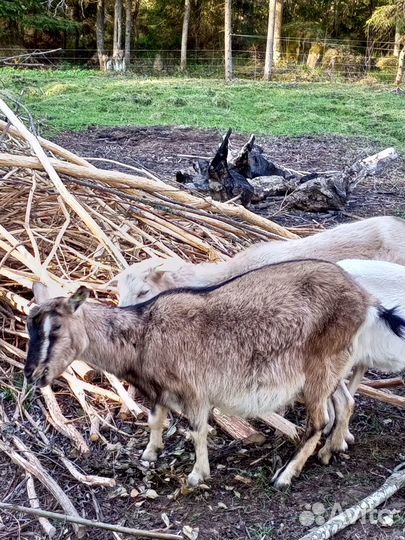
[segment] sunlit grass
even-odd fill
[[[116,76],[87,70],[45,71],[17,71],[6,69],[0,71],[0,91],[16,96],[23,92],[25,102],[46,134],[53,134],[68,130],[79,131],[93,126],[170,125],[223,129],[230,127],[241,133],[253,132],[260,135],[283,135],[288,136],[337,134],[342,135],[363,136],[402,148],[403,144],[403,98],[390,92],[390,87],[324,83],[273,83],[241,81],[228,85],[218,80],[170,78],[143,78],[132,76]]]

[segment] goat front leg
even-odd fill
[[[194,443],[196,459],[192,472],[188,476],[188,485],[191,487],[195,487],[201,482],[210,477],[210,468],[209,464],[207,443],[208,423],[208,410],[199,411],[198,417],[192,418],[188,415],[191,427],[190,434]]]
[[[148,444],[141,457],[142,460],[152,462],[157,460],[159,452],[164,448],[163,437],[163,430],[167,417],[168,409],[159,405],[157,405],[151,409],[148,419],[148,424],[151,430]]]

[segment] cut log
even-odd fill
[[[405,409],[405,397],[395,395],[386,391],[381,390],[371,387],[367,385],[361,384],[357,391],[359,394],[364,395],[383,402],[396,406],[400,408]]]
[[[300,433],[302,432],[302,428],[299,427],[282,416],[276,413],[268,413],[268,414],[260,416],[260,420],[264,422],[269,426],[280,432],[287,437],[296,443],[300,438]]]
[[[245,444],[256,444],[260,445],[264,443],[266,439],[265,435],[255,429],[245,420],[237,417],[224,415],[217,409],[213,409],[213,416],[219,427],[234,439],[242,442]]]

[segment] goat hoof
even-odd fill
[[[204,475],[196,471],[192,471],[188,476],[187,482],[189,487],[196,487],[207,478],[210,476],[208,475]]]
[[[345,437],[346,443],[349,445],[353,445],[355,441],[355,438],[353,434],[349,431],[348,431]]]
[[[332,453],[330,449],[328,448],[322,447],[318,453],[318,459],[325,465],[329,465],[330,461],[332,457]]]
[[[289,474],[288,474],[284,471],[284,467],[283,467],[279,469],[278,469],[274,475],[271,480],[272,485],[277,489],[281,491],[283,491],[287,489],[291,484],[291,478]]]
[[[158,453],[157,450],[151,449],[146,448],[144,452],[142,453],[141,460],[144,461],[153,462],[157,461],[158,457]]]

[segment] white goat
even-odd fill
[[[185,262],[180,259],[165,259],[153,258],[132,265],[112,279],[109,284],[117,287],[120,298],[120,306],[134,305],[147,300],[166,290],[187,286],[211,286],[248,271],[271,263],[304,258],[317,258],[334,262],[349,258],[385,260],[405,265],[405,221],[395,217],[385,216],[337,226],[329,230],[301,239],[285,241],[274,241],[255,245],[224,262],[194,264]]]

